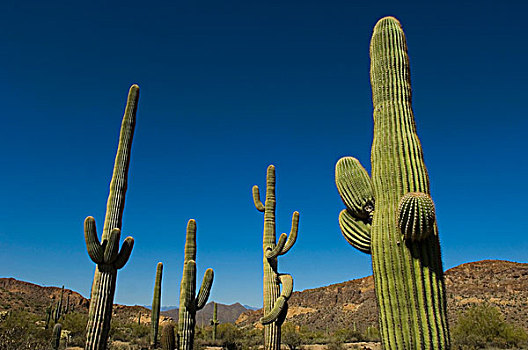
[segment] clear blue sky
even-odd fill
[[[101,229],[122,115],[129,85],[137,82],[141,88],[122,234],[134,236],[136,243],[130,261],[119,273],[115,302],[129,304],[150,304],[157,261],[164,262],[163,305],[178,305],[186,222],[195,217],[198,228],[198,274],[212,266],[216,272],[211,299],[224,303],[240,302],[258,307],[262,302],[262,214],[253,207],[251,186],[264,186],[267,165],[277,166],[277,233],[288,231],[293,210],[301,212],[298,242],[279,262],[279,271],[293,274],[296,291],[371,275],[371,258],[348,245],[339,232],[337,217],[343,207],[334,185],[334,165],[341,156],[356,155],[369,170],[372,135],[372,114],[368,49],[372,27],[381,16],[394,15],[403,23],[410,52],[415,114],[436,205],[445,269],[465,262],[491,258],[527,262],[528,136],[527,106],[528,56],[526,17],[528,6],[524,1],[446,1],[429,4],[419,1],[148,1],[11,1],[4,4],[1,14],[0,94],[2,103],[0,138],[0,276],[71,288],[88,297],[95,266],[87,255],[83,235],[83,219],[92,214]]]

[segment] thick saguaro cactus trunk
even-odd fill
[[[190,219],[187,226],[186,241],[184,255],[184,263],[183,274],[180,289],[180,302],[178,326],[178,350],[193,350],[196,312],[205,306],[209,296],[213,281],[214,273],[212,269],[207,269],[204,275],[201,287],[197,295],[196,292],[196,224],[195,220]]]
[[[127,187],[127,180],[133,134],[135,125],[137,106],[139,95],[139,88],[136,84],[130,88],[121,128],[119,142],[110,189],[104,226],[101,240],[98,239],[95,224],[95,220],[92,216],[85,219],[85,238],[88,252],[91,259],[97,264],[92,289],[87,328],[87,338],[85,346],[85,350],[105,350],[107,346],[117,274],[117,270],[123,267],[130,257],[134,242],[133,237],[127,237],[124,241],[120,251],[119,245],[123,212]]]
[[[158,342],[157,340],[158,336],[159,321],[161,302],[161,286],[163,267],[163,265],[160,261],[157,265],[153,297],[151,317],[151,348],[153,349],[157,348]]]
[[[439,240],[433,202],[430,196],[429,180],[417,134],[411,103],[410,69],[405,37],[399,21],[392,17],[385,17],[375,25],[370,47],[371,65],[371,78],[374,112],[374,137],[371,156],[372,168],[372,182],[365,170],[356,159],[349,157],[341,159],[336,166],[336,180],[338,189],[347,207],[340,215],[340,226],[345,237],[350,244],[362,251],[371,254],[375,281],[375,287],[380,316],[380,326],[383,345],[387,349],[446,349],[450,347],[446,310],[446,300]]]
[[[258,185],[253,187],[253,197],[256,209],[264,213],[263,250],[263,269],[264,273],[263,282],[263,295],[264,315],[260,320],[264,327],[264,350],[280,350],[281,338],[281,326],[287,314],[287,301],[290,297],[293,289],[293,280],[291,275],[278,273],[278,256],[287,253],[294,244],[297,238],[299,215],[297,211],[293,212],[291,229],[289,237],[283,232],[276,243],[275,216],[276,201],[275,192],[275,167],[271,164],[267,170],[267,182],[265,204],[261,203]]]

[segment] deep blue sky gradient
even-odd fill
[[[0,137],[0,276],[71,288],[89,296],[94,267],[86,252],[82,227],[85,216],[93,215],[102,230],[109,185],[127,89],[136,82],[141,88],[122,235],[132,235],[137,242],[129,262],[119,273],[115,302],[129,304],[150,304],[156,262],[164,262],[163,305],[177,305],[187,219],[196,218],[198,229],[198,270],[200,277],[208,266],[216,269],[212,300],[224,303],[240,302],[258,307],[262,302],[262,215],[254,208],[250,189],[255,183],[264,189],[267,164],[275,164],[277,171],[277,233],[289,230],[292,211],[301,211],[298,241],[291,251],[279,259],[279,271],[293,274],[296,291],[371,275],[370,258],[349,246],[340,234],[336,216],[343,207],[334,185],[334,164],[342,155],[355,155],[370,170],[372,115],[368,49],[372,27],[384,15],[397,16],[406,32],[411,62],[415,114],[436,205],[445,269],[465,262],[491,258],[528,262],[527,198],[528,194],[527,133],[528,30],[525,24],[528,5],[521,1],[446,1],[433,4],[415,1],[203,1],[90,1],[8,1],[1,12],[0,94],[2,102]]]

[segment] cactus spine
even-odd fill
[[[157,265],[153,297],[151,319],[151,346],[154,350],[158,344],[157,340],[158,334],[159,321],[161,300],[161,286],[163,267],[163,265],[160,261]]]
[[[129,91],[127,103],[121,127],[119,142],[107,205],[107,209],[101,241],[99,240],[96,230],[94,217],[87,217],[84,224],[85,236],[88,254],[97,265],[93,281],[87,328],[86,350],[106,350],[107,342],[110,325],[117,275],[117,270],[123,267],[130,257],[134,242],[133,237],[127,237],[124,241],[120,251],[119,245],[127,182],[132,140],[135,125],[137,106],[139,95],[139,89],[138,85],[132,85]]]
[[[264,212],[263,247],[263,269],[264,273],[263,282],[264,316],[259,320],[264,326],[264,350],[280,350],[281,338],[281,326],[286,317],[288,307],[287,301],[291,295],[293,288],[293,279],[291,275],[278,273],[278,256],[287,253],[294,244],[297,238],[299,214],[296,210],[293,214],[290,234],[288,237],[285,232],[281,234],[278,241],[276,243],[275,218],[276,199],[275,194],[275,167],[271,164],[267,170],[267,180],[265,204],[261,203],[258,185],[253,187],[253,197],[255,206],[260,212]]]
[[[180,289],[180,302],[178,326],[178,346],[179,350],[192,350],[193,348],[196,312],[204,307],[208,299],[213,281],[214,273],[212,269],[207,269],[204,275],[201,287],[197,295],[196,292],[196,222],[192,218],[188,223],[187,227],[185,248],[184,253],[184,261],[183,274]]]
[[[176,346],[175,342],[175,338],[174,327],[172,324],[166,324],[162,326],[161,339],[161,348],[164,350],[174,350]]]
[[[450,348],[446,309],[446,300],[439,240],[434,214],[434,206],[430,195],[429,182],[412,110],[409,62],[405,37],[399,21],[392,17],[385,17],[375,25],[370,47],[371,65],[370,71],[374,110],[374,137],[371,156],[372,168],[372,182],[366,171],[356,159],[349,157],[340,160],[336,166],[336,179],[338,190],[347,207],[340,215],[341,228],[349,243],[372,256],[376,295],[379,308],[381,337],[385,349],[446,349]]]
[[[54,350],[58,350],[60,345],[61,334],[62,330],[62,326],[60,323],[56,323],[53,329],[52,347]]]
[[[213,327],[213,331],[212,335],[213,341],[216,341],[217,331],[217,327],[219,324],[219,322],[217,318],[217,303],[213,303],[214,306],[213,311],[213,319],[211,320],[211,324]]]

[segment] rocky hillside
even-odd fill
[[[506,319],[528,329],[528,263],[519,263],[495,260],[486,260],[477,262],[466,263],[446,271],[446,287],[448,299],[448,314],[451,325],[458,313],[473,304],[487,302],[500,308]],[[289,303],[288,320],[296,324],[305,326],[313,330],[326,330],[331,331],[342,328],[352,328],[356,322],[357,329],[363,331],[370,325],[377,325],[377,309],[375,297],[373,276],[323,287],[293,293]],[[258,319],[263,315],[261,310],[244,312],[235,323],[241,326],[259,327]]]
[[[248,309],[239,303],[228,305],[218,303],[217,310],[217,316],[220,323],[234,323],[242,313],[248,311]],[[196,321],[198,325],[209,325],[211,320],[213,316],[213,303],[208,303],[203,309],[198,311],[196,317]],[[178,309],[168,310],[160,313],[165,316],[170,317],[176,321],[178,320]]]

